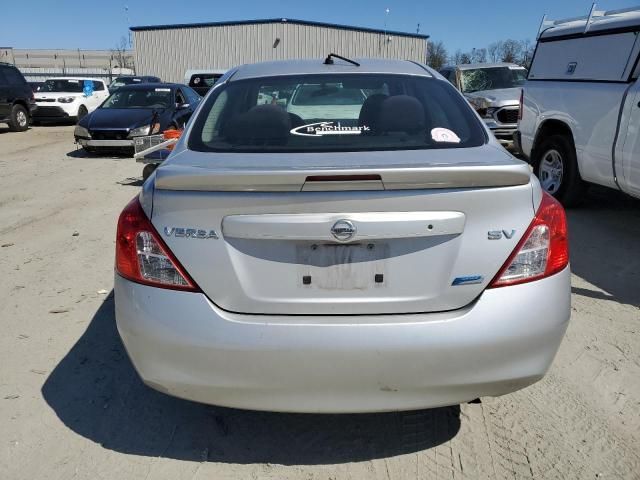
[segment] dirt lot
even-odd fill
[[[22,134],[0,129],[0,321],[0,479],[209,479],[512,478],[640,478],[640,203],[611,192],[592,192],[586,206],[570,212],[573,282],[573,317],[554,366],[543,381],[515,394],[460,406],[400,414],[321,416],[259,413],[206,406],[171,398],[142,386],[128,359],[115,330],[112,287],[115,222],[120,209],[138,192],[141,168],[131,159],[85,157],[74,149],[71,126],[35,128]]]

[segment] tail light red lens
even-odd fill
[[[566,217],[564,209],[559,202],[547,193],[543,193],[543,197],[535,217],[527,230],[509,258],[491,283],[489,288],[520,284],[550,276],[564,269],[569,263],[569,254],[568,237]]]
[[[116,270],[123,277],[134,282],[157,287],[188,291],[201,291],[190,277],[160,237],[143,210],[137,196],[123,210],[118,221],[116,240]]]
[[[522,120],[523,116],[523,105],[524,89],[521,89],[520,97],[519,102],[518,121]]]

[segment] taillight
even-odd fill
[[[521,89],[520,97],[519,102],[518,121],[522,120],[523,116],[523,111],[524,89]]]
[[[489,288],[518,284],[540,279],[557,273],[565,268],[569,262],[569,253],[566,217],[564,209],[557,200],[545,192],[535,217],[527,230],[509,258],[489,286]]]
[[[187,291],[200,291],[200,290],[162,240],[144,212],[136,196],[125,208],[118,219],[116,242],[116,270],[120,275],[129,280],[139,283],[152,286]]]

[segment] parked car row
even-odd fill
[[[168,129],[182,128],[201,99],[224,72],[217,70],[189,70],[185,76],[194,88],[184,85],[163,83],[158,76],[117,76],[108,86],[104,79],[85,77],[54,77],[42,82],[27,82],[18,68],[10,64],[0,62],[0,123],[7,123],[12,131],[26,131],[30,124],[38,125],[43,122],[70,120],[79,123],[75,135],[76,140],[90,152],[102,148],[132,148],[132,138],[142,133],[148,135]],[[141,128],[147,125],[153,128]]]

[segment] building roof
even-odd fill
[[[238,68],[232,77],[232,81],[250,78],[267,77],[289,75],[357,73],[368,74],[401,74],[433,77],[432,70],[425,66],[408,60],[366,59],[353,59],[361,65],[357,66],[335,58],[333,64],[328,65],[324,64],[324,59],[269,61],[243,65]]]
[[[371,33],[410,37],[428,40],[429,36],[416,33],[402,32],[387,30],[345,25],[292,19],[282,18],[275,18],[273,19],[261,19],[237,21],[214,22],[181,24],[171,24],[143,26],[136,26],[130,27],[131,31],[142,31],[191,28],[218,27],[226,26],[247,25],[278,23],[285,23],[310,26],[332,28],[365,32]]]

